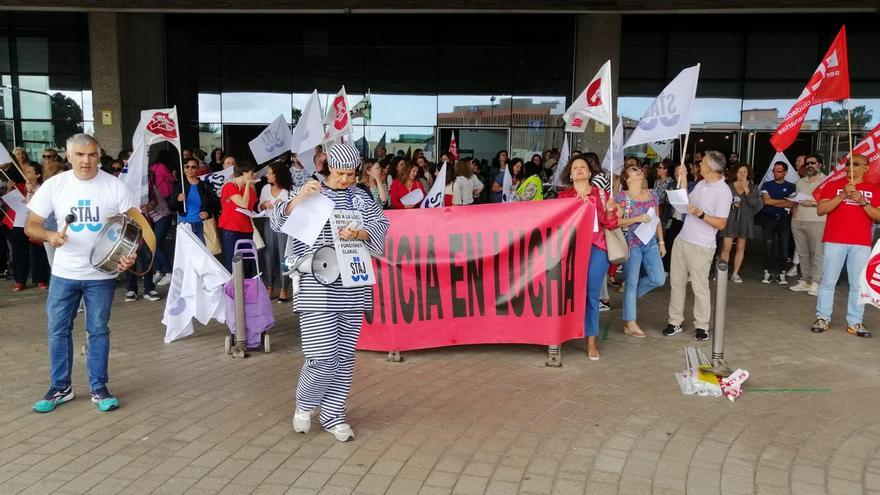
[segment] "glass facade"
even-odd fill
[[[508,136],[505,145],[513,156],[523,156],[561,143],[566,96],[571,92],[574,16],[545,16],[548,21],[533,25],[527,37],[515,34],[522,16],[443,15],[421,16],[310,16],[309,29],[290,30],[288,26],[301,24],[303,17],[280,15],[247,24],[232,16],[166,15],[168,39],[174,41],[174,50],[168,50],[169,101],[191,101],[194,115],[187,117],[187,105],[179,105],[182,120],[198,120],[198,145],[206,149],[225,144],[230,126],[268,124],[281,113],[288,122],[295,122],[314,88],[319,91],[322,108],[344,83],[351,107],[369,93],[372,107],[371,120],[354,119],[354,139],[366,138],[372,151],[384,136],[388,152],[422,149],[432,161],[438,158],[436,142],[440,129],[503,128]]]
[[[93,128],[90,83],[87,18],[84,14],[43,12],[0,12],[0,106],[0,140],[9,150],[17,146],[25,147],[32,159],[36,159],[46,147],[63,148],[66,140],[72,134]]]

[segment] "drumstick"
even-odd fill
[[[65,237],[66,235],[67,230],[70,224],[76,221],[76,216],[72,213],[65,216],[65,224],[62,229],[60,233],[61,237]]]

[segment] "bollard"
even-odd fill
[[[712,372],[718,375],[726,377],[732,373],[726,364],[724,356],[724,340],[727,296],[728,276],[728,263],[719,260],[716,266],[716,288],[714,322],[714,331],[712,335]]]
[[[232,350],[233,357],[243,358],[247,356],[246,351],[246,337],[244,301],[244,283],[243,260],[241,254],[236,254],[232,260],[234,291],[235,324],[236,328],[235,343]]]

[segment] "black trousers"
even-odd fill
[[[791,232],[789,215],[781,215],[779,218],[761,215],[761,224],[763,233],[764,245],[764,269],[774,274],[784,271],[789,250],[790,238]]]
[[[9,241],[12,253],[12,264],[13,278],[16,283],[23,284],[27,282],[28,277],[30,270],[30,243],[25,235],[23,227],[15,227],[9,233]]]

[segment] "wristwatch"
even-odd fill
[[[705,212],[701,212],[701,214],[697,217],[702,220],[706,216]]]

